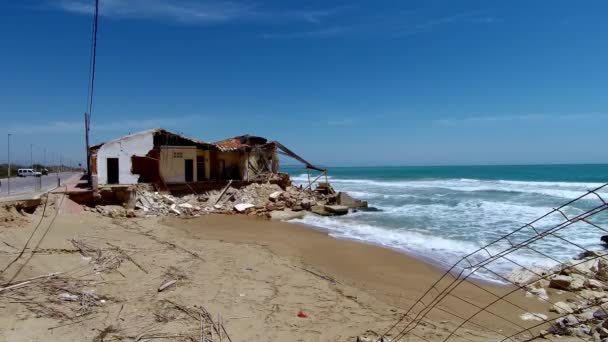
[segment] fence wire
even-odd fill
[[[608,230],[593,220],[597,215],[608,209],[608,204],[599,192],[608,190],[608,183],[585,193],[581,196],[553,209],[540,217],[506,234],[465,256],[453,265],[414,302],[405,313],[376,340],[381,341],[385,336],[394,342],[404,340],[444,341],[453,340],[476,341],[480,340],[529,341],[548,335],[547,331],[564,331],[557,322],[570,314],[549,314],[553,317],[534,312],[540,307],[545,308],[555,306],[556,302],[533,290],[533,284],[569,272],[578,273],[577,266],[599,259],[608,260],[608,254],[596,253],[583,246],[575,240],[580,234],[594,232],[608,235]],[[551,240],[556,247],[566,245],[572,246],[587,256],[578,262],[562,260],[539,250],[536,245]],[[524,265],[513,257],[515,251],[546,260],[556,265],[548,270]],[[520,281],[507,277],[491,268],[506,263],[532,277],[528,280]],[[448,316],[452,326],[428,334],[434,315]],[[592,301],[587,297],[575,292],[567,292],[570,296],[589,304],[578,307],[574,314],[600,306],[601,301]],[[489,276],[507,285],[501,292],[478,281]],[[590,320],[577,320],[568,324],[568,328],[577,328]],[[471,334],[471,329],[488,335],[483,337]],[[584,341],[592,338],[575,335],[570,337]],[[567,229],[575,227],[575,233],[565,234]],[[526,314],[534,320],[524,320],[520,314]],[[448,301],[456,301],[458,305],[449,305]],[[466,294],[459,294],[458,290],[466,290]],[[481,298],[488,298],[485,302],[479,303]]]

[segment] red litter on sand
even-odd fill
[[[309,316],[301,310],[297,313],[297,317],[303,318],[307,318]]]

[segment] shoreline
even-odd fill
[[[360,239],[338,237],[331,234],[331,229],[302,222],[293,222],[289,221],[280,221],[285,223],[310,229],[324,233],[331,238],[340,241],[349,241],[379,248],[386,249],[427,264],[437,269],[439,274],[439,277],[449,270],[454,264],[442,264],[442,263],[428,256],[426,256],[421,253],[417,253],[398,248]],[[475,282],[480,285],[484,285],[504,287],[509,287],[510,283],[496,279],[494,280],[482,278],[474,274],[474,276],[467,278],[467,281]],[[502,275],[506,277],[508,275]]]
[[[338,238],[329,234],[327,229],[302,223],[285,221],[275,221],[236,215],[232,216],[217,214],[186,219],[174,218],[164,218],[160,220],[161,224],[184,230],[195,238],[214,240],[225,242],[260,245],[281,256],[294,257],[333,277],[345,279],[347,283],[365,289],[374,294],[378,294],[387,302],[392,302],[397,292],[402,298],[400,309],[407,310],[432,284],[443,276],[447,269],[416,255],[412,255],[396,249],[360,240]],[[472,277],[465,280],[476,285],[503,291],[512,289],[512,285],[494,282]],[[402,271],[408,273],[408,284],[413,286],[403,287]],[[335,249],[327,254],[327,249]]]

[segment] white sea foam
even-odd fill
[[[464,255],[509,233],[542,216],[557,206],[582,195],[588,190],[601,186],[601,183],[582,183],[463,179],[385,180],[350,179],[329,177],[336,190],[349,192],[353,196],[369,201],[371,206],[379,208],[382,212],[368,212],[362,211],[343,217],[328,217],[308,216],[298,222],[324,228],[334,237],[363,241],[388,247],[432,259],[436,262],[447,267],[460,260]],[[598,246],[600,231],[591,229],[581,222],[559,232],[575,244],[568,244],[556,237],[548,237],[535,242],[530,246],[535,250],[521,249],[509,255],[509,260],[502,259],[489,265],[491,270],[504,275],[521,265],[549,267],[555,265],[557,260],[563,261],[571,258],[581,251],[576,245],[587,247]],[[535,227],[540,230],[551,229],[565,220],[560,214],[555,213],[538,222]],[[525,241],[536,233],[527,226],[511,237],[512,244]],[[492,254],[510,247],[506,241],[502,241],[491,248]],[[571,217],[582,213],[584,209],[577,207],[568,207],[564,211]],[[297,184],[307,184],[308,178],[305,173],[291,178]],[[480,274],[492,280],[500,279],[486,271]],[[608,195],[608,189],[602,189],[601,194]],[[589,200],[597,201],[597,197],[589,196]],[[608,217],[603,217],[603,222],[608,222]]]
[[[494,180],[458,179],[412,180],[402,181],[383,181],[363,179],[346,179],[329,177],[332,183],[338,186],[351,187],[359,189],[370,188],[387,188],[404,190],[409,189],[443,189],[466,192],[487,191],[515,192],[547,195],[557,197],[569,199],[574,199],[582,195],[588,190],[594,189],[601,186],[603,183],[584,183],[524,181]],[[308,179],[306,174],[292,177],[292,180],[297,184],[307,184]],[[608,189],[601,189],[602,194],[608,194]]]

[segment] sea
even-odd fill
[[[338,217],[325,217],[310,215],[295,221],[327,231],[332,237],[354,240],[383,246],[424,259],[446,269],[455,264],[463,265],[462,257],[516,230],[509,240],[501,240],[486,251],[481,251],[464,261],[481,260],[510,247],[509,243],[522,242],[565,221],[565,217],[557,212],[544,217],[553,209],[561,206],[608,182],[608,164],[591,165],[449,166],[373,167],[328,167],[328,180],[337,191],[344,191],[356,198],[368,201],[371,210],[362,210]],[[600,237],[608,234],[608,211],[602,211],[589,219],[606,232],[580,221],[532,243],[529,248],[522,248],[476,272],[474,276],[488,281],[503,282],[509,273],[524,266],[547,268],[572,259],[585,249],[604,249]],[[563,208],[562,212],[570,219],[600,204],[601,198],[590,194]],[[308,177],[305,168],[287,165],[282,171],[289,173],[296,185],[308,185]],[[596,191],[608,202],[608,187]],[[533,228],[524,225],[537,220]],[[311,171],[313,178],[318,174]]]

